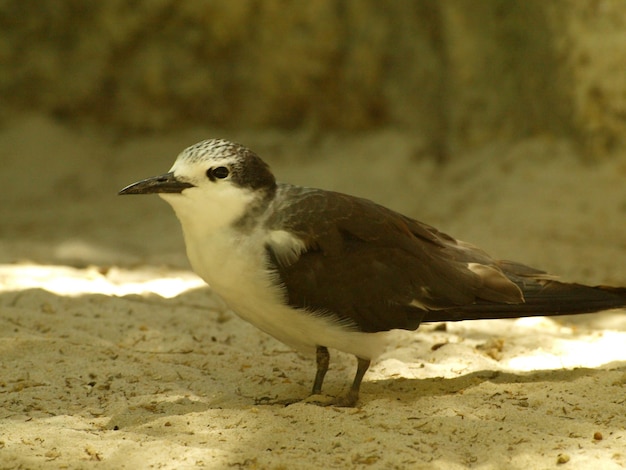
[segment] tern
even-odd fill
[[[188,147],[179,155],[169,173],[144,179],[122,189],[119,194],[157,194],[172,206],[181,224],[190,266],[240,317],[293,348],[316,355],[317,369],[311,393],[319,396],[329,365],[329,347],[357,357],[357,371],[349,391],[326,404],[356,406],[361,383],[371,361],[383,352],[392,330],[416,330],[421,323],[575,314],[626,307],[626,288],[565,283],[540,270],[516,262],[492,259],[485,251],[452,237],[428,225],[361,198],[330,191],[278,183],[268,165],[255,152],[231,141],[210,139]]]

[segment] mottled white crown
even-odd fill
[[[219,139],[209,139],[197,143],[187,148],[180,153],[173,168],[174,172],[182,166],[203,166],[203,171],[206,172],[218,166],[226,166],[230,173],[230,180],[238,186],[254,190],[261,189],[273,189],[276,185],[274,177],[268,165],[256,154],[244,146],[230,141]]]

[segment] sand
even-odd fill
[[[323,408],[304,401],[287,407],[269,404],[274,399],[307,396],[314,373],[314,359],[297,353],[237,318],[189,269],[178,224],[170,208],[156,197],[116,197],[119,188],[140,178],[166,171],[181,148],[203,138],[219,136],[245,142],[268,160],[281,180],[363,195],[432,224],[499,257],[519,260],[579,282],[626,285],[626,155],[598,162],[582,162],[572,144],[545,136],[486,148],[462,155],[442,168],[420,154],[417,140],[393,129],[350,138],[194,129],[167,136],[123,139],[83,129],[70,129],[39,116],[20,116],[0,132],[2,204],[0,234],[0,468],[287,468],[423,468],[433,469],[626,468],[626,311],[571,317],[466,322],[446,325],[425,325],[416,332],[402,332],[367,374],[357,409]],[[333,351],[324,391],[330,395],[341,393],[354,373],[354,358]]]

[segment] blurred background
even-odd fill
[[[315,363],[297,354],[233,315],[189,269],[180,227],[171,208],[157,196],[117,196],[119,189],[145,177],[166,173],[181,150],[205,138],[226,138],[244,144],[267,161],[280,181],[341,191],[366,197],[480,247],[497,258],[516,260],[578,282],[626,286],[626,0],[0,0],[0,467],[5,468],[166,468],[363,468],[551,468],[570,459],[569,468],[624,468],[624,400],[626,327],[622,313],[546,319],[463,322],[403,333],[368,374],[359,411],[338,414],[332,408],[252,406],[257,398],[306,396]],[[353,358],[335,352],[325,391],[338,394],[354,370]]]
[[[339,190],[371,198],[481,246],[500,257],[518,259],[586,281],[626,283],[623,262],[626,257],[626,4],[619,0],[456,0],[430,1],[325,0],[306,2],[283,0],[240,0],[232,2],[184,0],[108,0],[100,3],[81,0],[5,0],[0,2],[0,198],[0,262],[25,260],[76,265],[154,263],[186,267],[180,230],[170,208],[156,198],[117,198],[116,190],[138,179],[166,171],[183,148],[207,137],[225,137],[249,146],[272,165],[279,180]]]

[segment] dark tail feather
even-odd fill
[[[602,286],[588,286],[572,283],[564,283],[552,280],[545,280],[530,282],[521,281],[517,283],[524,294],[525,302],[518,304],[508,304],[479,301],[474,304],[438,311],[429,311],[422,322],[435,322],[526,317],[537,316],[554,316],[589,313],[626,307],[626,288]]]

